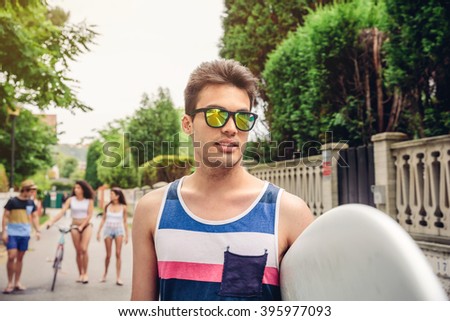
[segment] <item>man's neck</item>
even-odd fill
[[[233,188],[237,188],[242,185],[248,175],[245,170],[242,166],[238,165],[238,166],[231,168],[198,168],[194,174],[190,176],[190,180],[193,185],[199,190],[206,190],[210,192],[217,191],[221,190],[223,188],[228,189]]]

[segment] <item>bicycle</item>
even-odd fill
[[[62,262],[63,260],[64,252],[65,234],[69,233],[72,229],[77,229],[77,226],[69,226],[71,227],[67,228],[58,227],[58,228],[60,232],[61,233],[56,252],[55,257],[53,264],[54,274],[51,289],[51,291],[54,291],[58,271],[61,267]]]

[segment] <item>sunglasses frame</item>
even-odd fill
[[[249,111],[237,111],[235,112],[229,111],[221,107],[217,106],[210,106],[208,107],[196,109],[189,114],[189,116],[193,117],[198,113],[203,112],[205,119],[206,124],[210,127],[213,128],[221,128],[225,126],[228,122],[230,118],[232,118],[236,127],[238,130],[246,132],[251,131],[256,123],[258,116],[257,114]],[[207,112],[210,110],[215,110],[213,109],[222,111],[227,113],[227,117],[223,125],[219,126],[211,126],[208,122]],[[236,119],[236,114],[249,114],[253,116],[254,117],[254,121],[250,128],[246,130],[240,129],[237,124]]]

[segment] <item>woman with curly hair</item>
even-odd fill
[[[87,271],[88,265],[88,246],[92,233],[92,224],[90,221],[93,215],[94,203],[94,192],[91,186],[84,180],[77,180],[73,188],[72,196],[67,199],[58,214],[49,220],[47,224],[47,229],[63,217],[65,212],[70,209],[72,220],[72,224],[78,228],[71,230],[71,234],[76,253],[76,260],[79,272],[79,277],[76,282],[87,284],[88,282],[88,275]]]

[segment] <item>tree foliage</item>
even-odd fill
[[[84,178],[95,190],[102,185],[98,177],[97,170],[97,160],[100,158],[102,150],[102,143],[98,140],[94,140],[89,146],[87,153],[86,169]]]
[[[300,149],[304,143],[320,140],[325,141],[325,133],[332,130],[335,140],[351,138],[351,143],[368,142],[374,131],[373,125],[376,121],[378,90],[376,79],[378,74],[373,62],[374,55],[378,54],[373,48],[375,35],[379,34],[377,27],[382,24],[383,14],[383,6],[368,0],[356,0],[351,2],[336,4],[318,9],[306,18],[305,24],[287,38],[270,56],[263,74],[266,80],[268,93],[271,104],[269,111],[271,112],[270,122],[274,140],[281,142],[292,141],[296,143],[296,149]]]
[[[0,163],[0,192],[7,192],[8,190],[9,184],[7,175],[3,164]]]
[[[140,168],[141,174],[142,184],[145,185],[152,186],[156,183],[162,181],[167,182],[171,182],[175,180],[191,173],[194,167],[194,161],[193,157],[188,156],[168,155],[159,155],[152,160],[146,163]]]
[[[57,141],[55,129],[45,124],[39,116],[34,115],[26,109],[22,109],[15,120],[15,161],[14,180],[16,184],[22,180],[31,176],[42,169],[47,169],[53,165],[52,149],[51,148]],[[3,164],[10,175],[12,148],[11,141],[12,127],[13,123],[12,118],[5,112],[0,109],[0,124],[3,124],[0,128],[0,163]]]
[[[391,120],[394,128],[397,123],[407,123],[409,133],[419,136],[428,136],[448,134],[450,125],[450,1],[446,0],[414,1],[406,0],[385,0],[388,19],[387,27],[389,34],[389,40],[385,45],[387,63],[386,80],[394,95],[395,116]],[[401,117],[402,113],[406,113],[405,117]]]
[[[88,46],[93,40],[95,32],[83,23],[75,25],[67,22],[69,14],[58,8],[52,8],[44,0],[0,0],[0,125],[0,162],[10,171],[11,147],[11,118],[8,114],[8,110],[16,110],[19,105],[24,106],[16,120],[15,142],[16,146],[15,161],[15,182],[32,175],[41,169],[46,169],[51,166],[53,161],[50,146],[56,144],[56,133],[24,108],[31,105],[43,109],[51,106],[72,109],[88,110],[89,108],[77,99],[73,86],[76,82],[67,76],[70,61],[75,59],[78,55],[88,50]]]
[[[83,52],[88,50],[88,46],[93,40],[95,33],[92,29],[84,24],[70,24],[66,23],[68,15],[58,8],[50,8],[44,0],[0,0],[0,109],[15,108],[17,103],[28,104],[44,109],[51,106],[73,109],[87,110],[90,108],[78,100],[73,89],[74,80],[67,77],[70,62]]]
[[[66,157],[61,168],[61,177],[68,178],[75,172],[78,166],[78,161],[76,158],[72,157]]]
[[[138,186],[138,173],[130,148],[124,135],[126,130],[127,120],[120,120],[108,124],[107,129],[102,130],[100,131],[102,148],[101,154],[97,161],[97,172],[98,178],[102,183],[107,184],[111,187],[132,188]]]
[[[159,155],[177,154],[180,141],[178,133],[180,129],[179,113],[174,107],[168,90],[159,88],[156,96],[151,98],[145,93],[138,110],[130,117],[110,123],[106,129],[99,131],[100,135],[101,152],[97,160],[97,174],[100,181],[111,186],[119,186],[123,188],[135,187],[141,184],[141,180],[139,168],[150,159],[150,160]]]
[[[129,134],[131,151],[138,167],[158,155],[164,155],[173,154],[178,148],[179,144],[178,133],[180,129],[180,120],[179,115],[171,99],[169,91],[166,89],[159,88],[157,94],[151,98],[146,94],[144,94],[139,108],[130,119],[127,128],[127,133]]]
[[[270,56],[263,73],[267,86],[267,91],[270,102],[269,117],[273,138],[278,141],[291,141],[296,144],[295,148],[304,150],[304,144],[318,140],[323,142],[327,140],[325,133],[332,131],[335,140],[348,140],[351,145],[368,144],[372,134],[387,131],[403,131],[412,136],[447,134],[450,123],[449,102],[450,53],[449,2],[434,0],[430,2],[353,0],[345,3],[338,3],[318,9],[306,17],[305,24],[287,38]]]
[[[259,77],[263,70],[268,55],[286,36],[291,31],[295,31],[297,27],[303,24],[305,16],[308,14],[309,10],[314,9],[318,6],[331,2],[332,1],[296,0],[281,1],[271,0],[225,0],[225,13],[223,19],[223,26],[224,34],[221,40],[220,49],[220,55],[225,58],[231,58],[239,61],[248,67],[255,75]]]
[[[76,168],[70,175],[69,179],[73,180],[74,181],[79,180],[83,180],[85,176],[85,170],[80,168]]]

